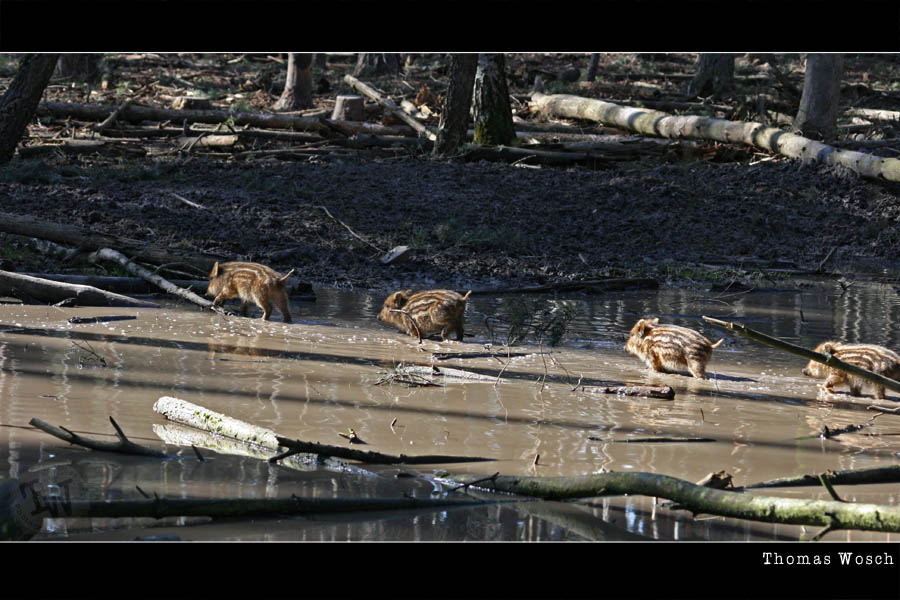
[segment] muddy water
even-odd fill
[[[576,305],[579,313],[562,345],[543,355],[535,345],[515,346],[513,358],[449,359],[436,364],[477,372],[490,379],[414,388],[381,382],[397,364],[431,365],[433,352],[484,352],[484,345],[503,341],[503,327],[484,318],[507,315],[515,298],[474,296],[468,305],[466,343],[426,341],[420,350],[413,339],[375,321],[382,297],[322,288],[315,303],[294,303],[294,324],[218,316],[174,303],[163,309],[55,308],[0,304],[0,458],[7,467],[1,475],[29,483],[43,496],[109,500],[141,498],[135,487],[167,497],[399,497],[402,493],[429,498],[437,489],[428,479],[395,477],[401,469],[383,467],[347,472],[326,468],[289,469],[249,457],[206,451],[212,460],[197,461],[190,450],[171,444],[176,431],[151,409],[158,397],[172,395],[301,440],[346,444],[340,435],[352,428],[368,445],[356,447],[385,453],[462,455],[495,460],[414,469],[429,475],[439,468],[479,474],[580,475],[606,470],[655,472],[695,481],[714,471],[727,471],[737,485],[825,471],[895,465],[900,453],[900,415],[878,414],[853,401],[819,399],[815,382],[802,376],[803,360],[705,325],[698,317],[705,314],[731,320],[808,348],[829,337],[899,347],[900,298],[891,286],[856,284],[847,290],[829,282],[780,291],[733,294],[673,290],[559,297]],[[724,540],[795,539],[816,533],[802,528],[689,516],[642,497],[619,497],[569,504],[541,502],[488,507],[221,524],[199,519],[44,519],[39,539],[121,539],[176,533],[181,539],[386,540],[566,540],[605,539]],[[708,365],[709,380],[651,372],[622,349],[631,324],[643,315],[699,329],[712,339],[726,338]],[[111,416],[133,440],[185,457],[166,461],[108,455],[75,448],[27,426],[33,416],[93,437],[112,436]],[[579,379],[585,384],[639,383],[674,387],[674,401],[571,391]],[[900,501],[900,485],[843,486],[837,490],[845,500],[895,505]],[[760,495],[828,499],[826,490],[784,487]],[[841,531],[825,539],[896,540],[898,536]],[[71,325],[69,317],[132,315],[135,319]],[[869,425],[860,432],[823,440],[819,432],[855,424]],[[686,438],[705,441],[651,441],[647,438]]]

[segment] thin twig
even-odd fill
[[[356,238],[362,242],[378,251],[383,254],[387,252],[387,251],[380,248],[371,243],[359,235],[355,232],[347,225],[339,219],[333,216],[325,206],[319,205],[319,209],[320,208],[332,219],[338,222],[345,228]]]

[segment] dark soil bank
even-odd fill
[[[542,284],[611,276],[652,276],[675,284],[717,277],[752,277],[759,264],[814,270],[836,245],[827,268],[844,271],[889,266],[900,249],[900,209],[895,191],[882,184],[777,159],[756,164],[632,162],[614,170],[519,168],[503,164],[450,162],[421,157],[389,159],[337,159],[302,162],[267,161],[248,163],[197,160],[127,164],[91,164],[61,158],[44,161],[15,160],[0,170],[0,210],[70,224],[137,239],[174,251],[214,253],[227,260],[254,260],[284,271],[294,268],[300,280],[316,284],[377,289],[438,286],[459,288],[514,283]],[[408,262],[383,266],[377,259],[398,244],[413,248]],[[15,240],[3,235],[5,266],[23,270],[8,250]],[[736,269],[716,274],[699,264],[729,264]],[[176,198],[176,194],[206,208],[195,208]],[[37,267],[57,271],[60,265],[48,262]]]

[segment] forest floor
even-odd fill
[[[398,287],[476,287],[559,283],[608,277],[654,277],[665,285],[764,284],[795,273],[817,271],[893,276],[900,247],[900,185],[863,179],[842,170],[805,166],[793,160],[710,142],[598,165],[553,166],[436,158],[408,147],[237,160],[229,151],[154,150],[139,157],[55,152],[29,159],[17,158],[0,169],[0,211],[82,226],[188,254],[204,253],[265,263],[283,272],[294,268],[299,280],[318,285],[385,290]],[[516,116],[525,124],[538,122],[524,100],[539,74],[546,93],[571,93],[634,106],[676,102],[699,104],[667,112],[753,121],[762,97],[770,110],[794,114],[802,85],[802,64],[797,55],[737,58],[735,94],[714,101],[684,98],[695,55],[603,55],[596,82],[583,82],[588,55],[508,55],[508,73]],[[230,55],[124,55],[107,58],[108,86],[53,80],[44,100],[117,105],[127,98],[148,106],[168,106],[173,98],[199,92],[217,108],[266,113],[277,98],[285,65],[269,57]],[[864,55],[847,57],[842,106],[900,109],[900,57]],[[427,55],[395,77],[364,77],[395,99],[413,98],[424,84],[437,96],[446,88],[446,68],[440,56]],[[65,265],[32,249],[23,238],[0,233],[0,268],[21,271],[62,272],[86,267]],[[336,94],[351,91],[341,78],[353,69],[352,56],[330,56],[326,70],[315,69],[317,114],[329,116]],[[33,146],[83,133],[88,124],[46,116],[31,127],[24,145]],[[842,118],[842,143],[898,137],[890,121],[861,126]],[[378,259],[399,244],[412,248],[403,262],[383,266]],[[609,128],[569,121],[560,123],[587,133],[610,133]],[[9,84],[15,67],[0,63],[0,93]],[[900,145],[887,142],[876,149],[885,156],[896,156]],[[368,106],[369,120],[381,119],[380,107]]]

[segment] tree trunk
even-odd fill
[[[485,145],[508,145],[517,137],[513,125],[505,67],[505,56],[501,53],[479,55],[474,86],[474,143]]]
[[[808,54],[806,71],[800,105],[794,124],[795,129],[808,138],[829,141],[835,137],[840,95],[840,85],[843,68],[843,56],[839,54]]]
[[[717,96],[724,92],[729,91],[733,88],[734,64],[734,54],[701,54],[698,63],[697,72],[688,87],[688,96],[694,97],[699,96]]]
[[[439,129],[434,150],[434,155],[451,155],[457,153],[466,136],[468,118],[472,100],[474,82],[478,60],[478,54],[450,54],[449,84],[445,94],[439,124]]]
[[[290,53],[288,63],[285,87],[280,99],[274,104],[273,109],[287,111],[296,110],[314,107],[312,96],[312,71],[315,55],[308,53]]]
[[[589,66],[585,77],[586,81],[591,83],[595,81],[597,73],[599,61],[599,53],[592,53]]]
[[[63,78],[70,78],[77,80],[92,82],[96,81],[100,75],[102,54],[63,54],[59,56],[54,73],[54,77]]]
[[[18,144],[34,114],[58,60],[58,54],[29,54],[22,57],[18,71],[0,101],[0,164],[8,162],[12,157]]]
[[[355,77],[376,75],[397,75],[400,71],[400,55],[396,53],[360,53],[358,57],[357,64],[352,74]]]

